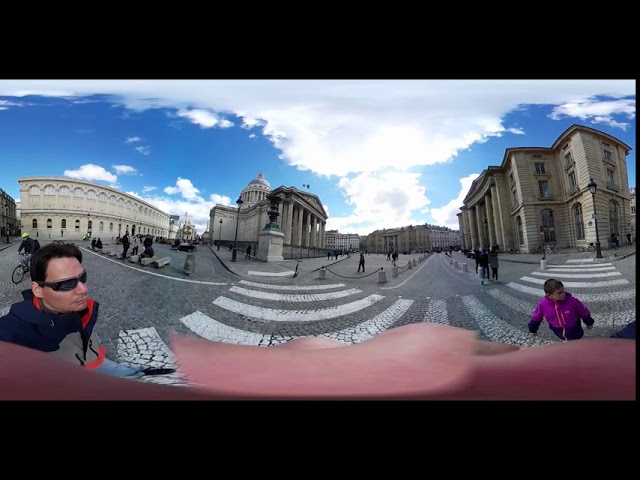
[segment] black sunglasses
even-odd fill
[[[77,286],[78,282],[86,283],[87,279],[87,273],[85,269],[80,276],[74,278],[61,280],[54,282],[44,282],[38,281],[36,282],[39,286],[44,287],[48,287],[55,291],[63,291],[65,292],[74,290]]]

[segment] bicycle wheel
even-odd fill
[[[588,250],[590,252],[594,252],[595,250],[595,246],[591,245],[589,245]]]
[[[578,246],[577,249],[577,251],[581,253],[585,251],[584,247],[582,246]]]
[[[21,265],[17,265],[13,271],[12,276],[12,280],[14,284],[18,284],[19,283],[23,280],[25,273],[23,268]]]

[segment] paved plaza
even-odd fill
[[[97,332],[111,359],[138,366],[175,366],[169,339],[171,331],[217,341],[268,347],[301,336],[324,336],[347,344],[358,343],[385,330],[410,323],[431,322],[451,325],[477,331],[479,338],[516,345],[535,345],[559,341],[544,323],[537,337],[530,337],[527,328],[531,313],[543,295],[542,285],[547,278],[557,278],[590,309],[596,322],[593,330],[586,330],[585,337],[606,337],[635,319],[636,262],[635,244],[622,246],[616,258],[611,250],[603,251],[604,259],[595,259],[595,252],[578,253],[575,249],[559,254],[546,254],[547,270],[541,271],[541,254],[500,254],[499,282],[482,285],[475,271],[475,261],[459,253],[448,256],[443,253],[400,255],[396,270],[383,254],[366,254],[365,272],[358,273],[358,255],[336,259],[318,258],[266,263],[238,252],[237,261],[232,263],[229,249],[201,246],[194,252],[195,272],[188,276],[185,271],[186,252],[175,251],[165,244],[154,244],[157,257],[171,257],[171,263],[161,268],[136,264],[92,251],[88,241],[78,241],[84,257],[91,297],[100,303],[100,316]],[[11,283],[11,272],[18,263],[18,239],[9,244],[0,244],[0,314],[4,315],[12,304],[21,299],[20,291],[30,286],[28,276],[19,286]],[[149,377],[148,381],[181,384],[183,380],[177,375],[162,377]],[[122,251],[122,246],[106,245],[104,250]]]

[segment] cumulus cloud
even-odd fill
[[[142,154],[143,155],[149,155],[150,153],[150,146],[138,146],[140,147],[135,147],[135,150]]]
[[[635,113],[636,103],[635,99],[621,99],[613,101],[600,101],[590,100],[570,102],[565,103],[554,108],[549,117],[555,120],[565,117],[575,117],[596,124],[606,124],[612,127],[626,130],[629,126],[629,122],[621,122],[615,119],[612,115],[620,115],[628,119],[635,119]]]
[[[555,106],[549,119],[578,118],[584,123],[626,129],[635,115],[635,80],[305,80],[151,80],[112,81],[94,80],[37,81],[8,80],[0,82],[0,95],[20,96],[32,93],[70,97],[99,93],[110,95],[132,112],[153,108],[169,108],[178,116],[204,128],[226,128],[233,124],[227,118],[236,118],[241,127],[263,135],[279,150],[281,159],[290,166],[335,179],[353,213],[329,219],[330,225],[356,233],[371,231],[371,227],[423,223],[427,211],[439,222],[457,229],[457,219],[451,215],[461,204],[460,199],[466,192],[464,186],[456,198],[443,205],[432,206],[413,171],[434,165],[454,161],[459,153],[496,137],[525,134],[521,127],[505,123],[506,114],[535,105]],[[200,202],[199,192],[190,182],[188,187],[167,187],[166,194],[181,193],[183,198]],[[388,165],[395,167],[398,182],[387,181]],[[138,146],[140,154],[150,154],[149,146]]]
[[[116,172],[119,175],[130,175],[137,174],[138,172],[134,167],[126,165],[115,165],[115,164],[111,166]]]
[[[460,209],[463,205],[463,201],[469,191],[473,181],[481,175],[475,173],[460,179],[461,188],[458,193],[458,196],[443,206],[438,208],[431,208],[430,214],[435,220],[437,225],[444,226],[454,229],[459,229],[459,224],[457,214],[460,213]]]
[[[109,182],[113,184],[117,181],[117,176],[109,172],[100,166],[92,164],[86,164],[75,170],[64,170],[64,176],[77,179],[89,181],[102,181]]]
[[[178,193],[180,193],[183,198],[189,200],[196,200],[201,202],[205,201],[198,195],[201,191],[195,187],[190,180],[178,177],[175,188],[170,186],[165,187],[164,192],[171,195]]]
[[[181,109],[176,113],[180,117],[185,118],[202,128],[213,128],[211,127],[228,128],[234,125],[232,122],[220,117],[210,110],[196,109],[187,110],[185,109]]]

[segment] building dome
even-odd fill
[[[271,192],[271,187],[268,181],[264,177],[263,172],[260,172],[257,177],[250,182],[241,192],[240,197],[244,202],[241,208],[247,208],[265,199],[267,195]]]
[[[263,172],[260,172],[257,178],[253,180],[249,183],[247,188],[251,186],[252,185],[259,185],[266,186],[267,188],[271,189],[271,187],[268,181],[264,179],[264,175]]]

